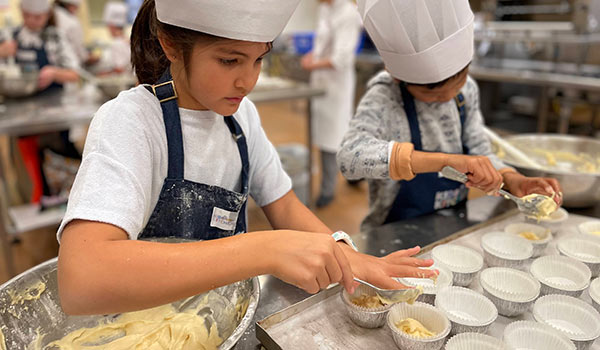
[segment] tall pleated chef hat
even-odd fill
[[[239,40],[258,42],[271,42],[281,33],[298,4],[300,0],[178,0],[175,7],[172,0],[156,0],[157,19],[164,23],[189,29],[221,37]]]
[[[108,25],[112,25],[118,27],[125,27],[127,24],[127,18],[128,8],[126,4],[122,2],[111,1],[106,4],[104,8],[103,19],[104,23]]]
[[[358,8],[366,29],[377,48],[388,70],[392,76],[402,81],[419,84],[426,84],[440,82],[454,75],[464,68],[473,58],[473,26],[474,16],[467,0],[358,0]]]
[[[32,14],[42,14],[47,12],[51,10],[50,9],[51,5],[49,0],[21,0],[21,6],[22,10]]]

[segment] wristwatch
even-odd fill
[[[332,234],[332,236],[336,242],[339,241],[343,241],[356,251],[358,251],[357,247],[353,241],[347,233],[343,231],[337,231]]]

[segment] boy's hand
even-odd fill
[[[467,175],[469,180],[465,185],[468,187],[474,187],[482,190],[487,193],[492,192],[496,192],[501,186],[503,182],[502,176],[493,166],[488,157],[484,156],[476,156],[457,154],[447,154],[447,159],[446,164]]]
[[[332,284],[338,282],[343,285],[349,293],[353,293],[353,272],[346,256],[340,245],[335,241],[331,235],[320,233],[282,230],[272,234],[265,234],[262,247],[264,252],[260,255],[267,260],[268,272],[286,282],[294,285],[312,294],[316,293]]]
[[[343,243],[338,243],[342,248],[350,263],[354,276],[381,288],[388,289],[406,289],[407,287],[391,278],[394,277],[402,277],[431,278],[436,276],[440,273],[436,270],[422,269],[418,267],[428,267],[433,264],[433,260],[429,259],[427,260],[411,257],[420,251],[420,247],[397,251],[381,258],[379,258],[357,252],[347,245]]]
[[[557,194],[554,199],[559,207],[562,203],[562,191],[559,182],[555,179],[551,178],[533,177],[527,177],[516,172],[511,171],[504,174],[504,179],[505,187],[509,192],[518,197],[522,197],[534,193],[550,196],[550,197],[555,193]]]

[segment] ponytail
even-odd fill
[[[159,33],[172,43],[181,53],[187,71],[189,59],[195,44],[201,40],[204,42],[214,42],[227,39],[196,31],[163,23],[158,20],[156,13],[155,0],[144,0],[133,24],[131,34],[131,60],[133,68],[140,84],[154,84],[171,64],[162,48],[158,39]]]
[[[157,20],[154,0],[145,0],[142,5],[136,17],[132,27],[131,36],[131,63],[140,84],[154,84],[168,67],[170,63],[163,50],[158,39],[157,32]]]

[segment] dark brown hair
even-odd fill
[[[465,72],[468,68],[469,68],[470,64],[469,62],[464,68],[454,75],[448,78],[438,82],[425,84],[420,84],[405,82],[406,85],[418,86],[422,86],[426,87],[431,90],[442,86],[448,82],[449,81],[459,76]]]
[[[155,4],[155,0],[144,0],[133,24],[131,35],[131,62],[138,80],[142,84],[154,84],[160,77],[170,64],[162,48],[158,39],[159,34],[167,40],[172,43],[175,48],[180,51],[186,68],[195,44],[200,41],[209,43],[224,40],[231,40],[192,30],[175,26],[160,22],[157,18]]]

